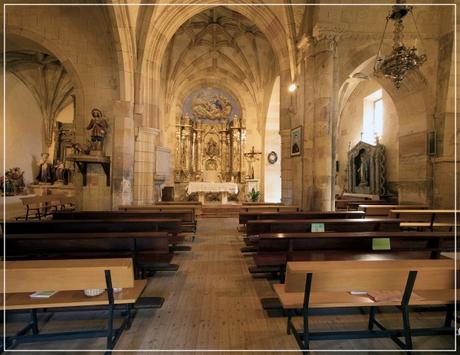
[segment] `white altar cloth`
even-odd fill
[[[189,182],[187,189],[188,194],[199,192],[225,192],[234,194],[238,193],[238,184],[230,182],[223,182],[219,183],[215,182]]]

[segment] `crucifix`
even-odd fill
[[[255,152],[255,149],[253,145],[252,148],[248,153],[244,153],[244,155],[248,162],[249,172],[249,179],[254,179],[254,170],[253,163],[259,158],[257,157],[263,153],[260,152]]]

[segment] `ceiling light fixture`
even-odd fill
[[[426,54],[417,54],[418,51],[416,47],[417,39],[421,39],[414,16],[412,6],[405,5],[405,0],[397,0],[396,5],[393,6],[391,12],[386,18],[386,23],[380,44],[374,67],[374,72],[376,76],[383,75],[393,81],[396,88],[399,89],[402,81],[405,77],[408,71],[417,69],[421,65],[427,60]],[[412,48],[406,47],[403,42],[403,18],[410,13],[414,22],[417,37]],[[382,46],[389,20],[394,21],[394,28],[393,47],[391,53],[386,56],[381,54]]]
[[[295,92],[297,88],[297,84],[293,83],[291,84],[290,84],[288,88],[289,92],[293,93],[294,92]]]

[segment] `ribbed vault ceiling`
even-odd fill
[[[162,64],[162,78],[165,89],[166,102],[172,102],[179,96],[183,97],[193,88],[189,85],[196,85],[197,80],[205,80],[209,84],[238,88],[237,96],[250,96],[253,104],[258,106],[263,104],[271,91],[271,87],[278,70],[275,56],[267,39],[264,35],[250,20],[238,13],[224,7],[215,7],[196,15],[183,24],[175,34],[170,42]]]

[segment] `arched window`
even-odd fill
[[[363,118],[362,141],[371,144],[375,144],[377,135],[380,139],[383,134],[383,116],[384,112],[383,103],[383,92],[381,88],[370,95],[364,98],[363,103]]]

